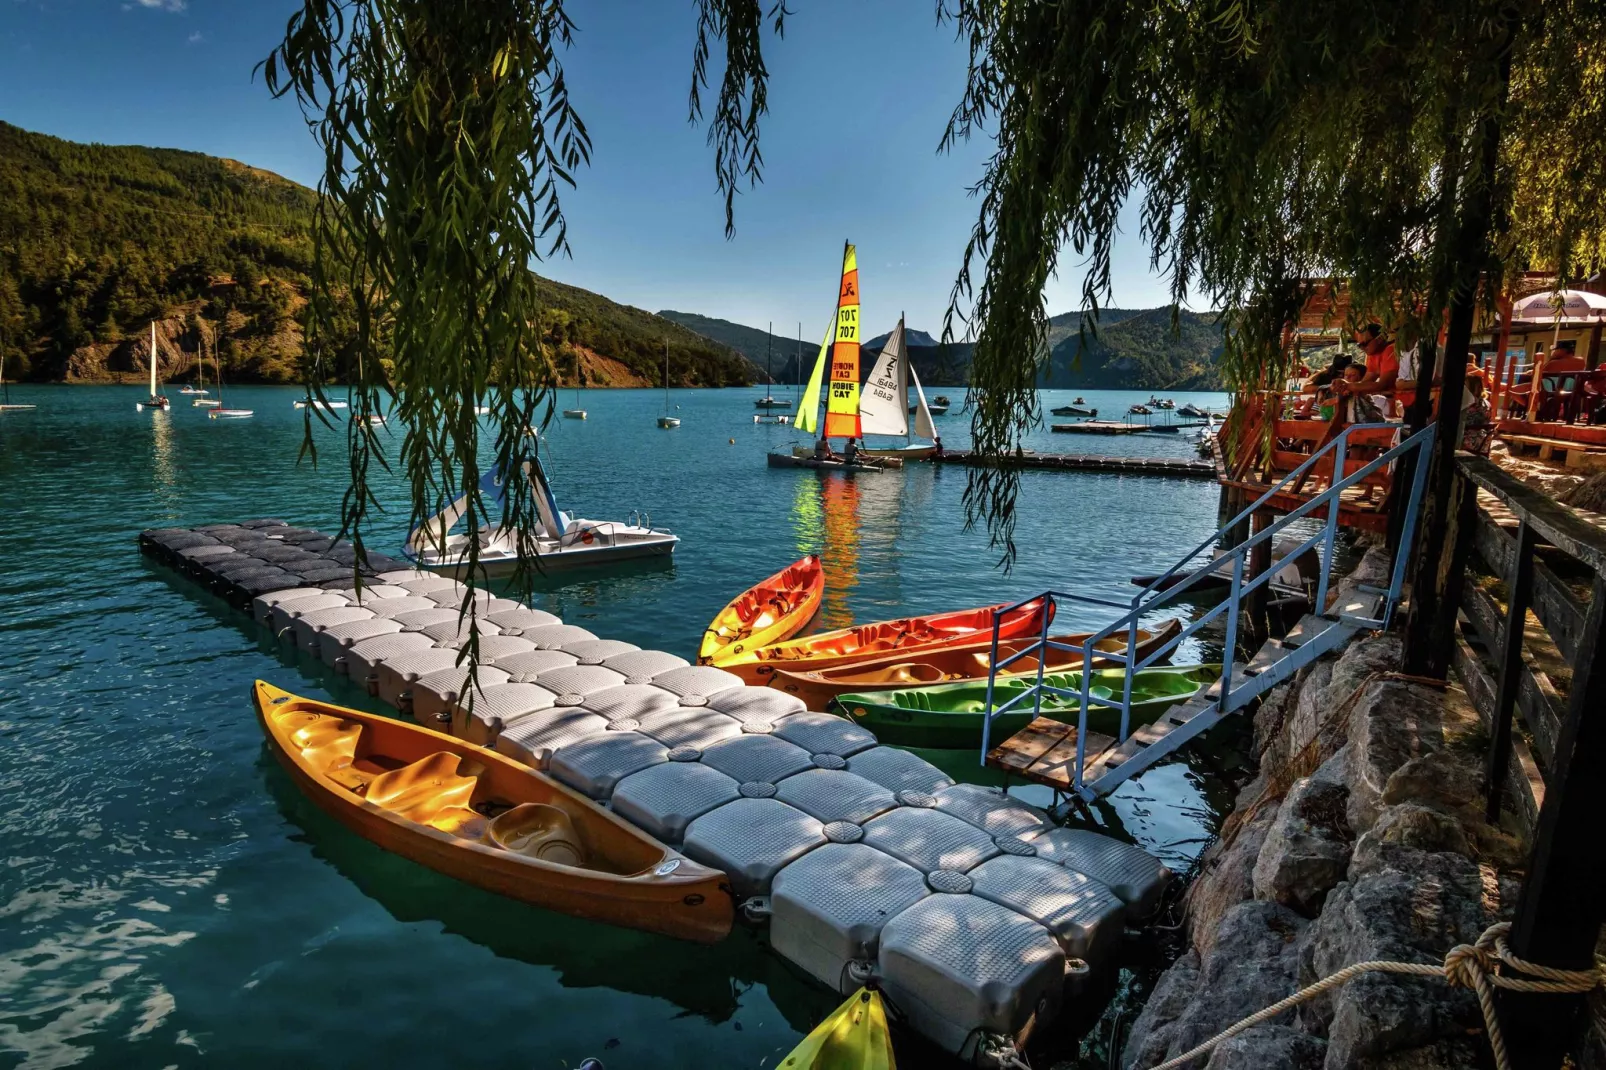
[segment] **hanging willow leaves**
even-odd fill
[[[411,530],[417,530],[446,502],[466,494],[464,518],[471,533],[492,520],[516,537],[523,552],[514,582],[527,592],[537,566],[534,537],[538,523],[531,490],[516,474],[536,442],[531,433],[550,417],[553,371],[539,334],[542,309],[531,268],[538,260],[568,251],[560,191],[589,158],[590,138],[570,102],[557,50],[571,41],[571,25],[559,3],[536,0],[476,0],[475,4],[396,0],[308,0],[289,22],[284,42],[262,65],[272,92],[296,96],[326,157],[316,221],[315,293],[307,334],[309,397],[321,401],[333,382],[347,384],[352,401],[346,431],[352,482],[343,502],[341,529],[361,554],[376,501],[370,486],[371,466],[389,464],[369,416],[391,410],[405,429],[399,458],[411,490]],[[495,517],[480,493],[482,438],[477,406],[489,406],[495,463],[514,475]],[[333,349],[336,300],[349,301],[355,328],[345,349]],[[480,546],[469,538],[465,558],[470,590],[463,609],[470,614]],[[312,418],[326,418],[309,404],[304,450],[314,452]],[[443,552],[447,533],[432,528],[427,537]],[[471,628],[469,659],[477,654],[477,628]]]
[[[1599,262],[1606,230],[1606,125],[1600,122],[1606,48],[1598,7],[1578,0],[1520,7],[1506,0],[1087,0],[1077,3],[943,0],[937,10],[969,45],[969,80],[942,143],[989,133],[995,147],[976,191],[981,206],[944,324],[946,338],[963,329],[977,339],[971,382],[975,449],[994,456],[1012,453],[1037,419],[1036,368],[1047,335],[1042,293],[1064,250],[1086,265],[1081,298],[1089,314],[1108,300],[1119,207],[1136,197],[1152,266],[1168,275],[1173,297],[1221,310],[1226,337],[1221,372],[1238,395],[1279,384],[1293,359],[1285,331],[1308,297],[1307,278],[1328,275],[1345,280],[1355,311],[1434,339],[1454,293],[1489,269],[1566,266],[1570,254]],[[1015,472],[974,469],[966,500],[968,519],[985,519],[1007,562],[1013,555]],[[1491,116],[1508,131],[1499,165],[1483,174],[1476,143]],[[1520,63],[1509,101],[1501,57],[1515,32]],[[1491,181],[1497,185],[1493,222],[1469,208]],[[1469,237],[1463,228],[1481,217],[1487,229]]]

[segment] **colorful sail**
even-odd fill
[[[909,367],[906,351],[904,322],[902,317],[889,337],[864,384],[859,409],[861,432],[865,435],[907,436],[909,432],[907,398]]]
[[[830,380],[824,437],[858,438],[861,434],[859,408],[860,395],[859,368],[860,335],[859,330],[860,298],[855,246],[846,244],[831,357]]]
[[[793,424],[796,428],[810,434],[816,433],[819,429],[818,409],[824,375],[830,356],[832,339],[835,333],[835,323],[833,322],[827,328],[826,337],[822,342],[819,352]]]

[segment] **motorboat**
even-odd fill
[[[550,571],[611,564],[628,560],[671,556],[680,539],[666,529],[653,527],[645,513],[632,516],[629,522],[578,519],[560,510],[538,456],[533,453],[518,464],[516,479],[523,479],[531,492],[538,522],[533,545],[540,569]],[[478,542],[478,567],[481,575],[490,579],[513,574],[520,561],[517,535],[492,522],[474,532],[452,532],[467,510],[467,495],[462,495],[411,534],[402,553],[417,566],[457,578],[468,574],[467,552],[471,538]],[[483,476],[479,487],[487,510],[496,515],[511,482],[500,466]]]
[[[343,410],[348,408],[348,402],[340,400],[302,399],[294,401],[293,406],[298,409],[311,408],[318,411],[324,411]]]
[[[1053,408],[1050,412],[1054,415],[1088,418],[1096,418],[1098,414],[1097,408],[1089,408],[1076,404]]]
[[[1153,414],[1153,410],[1148,406],[1141,404],[1134,404],[1127,410],[1129,415],[1137,415],[1148,416]]]
[[[1179,415],[1197,419],[1209,419],[1212,415],[1209,410],[1204,409],[1192,403],[1187,403],[1177,409]]]

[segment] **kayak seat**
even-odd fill
[[[295,711],[277,716],[279,723],[291,729],[289,738],[299,748],[308,766],[348,788],[359,791],[359,784],[366,783],[367,777],[352,768],[362,727],[359,723],[328,715]]]
[[[488,836],[497,846],[514,853],[546,862],[576,867],[587,867],[588,855],[569,814],[559,807],[547,804],[526,802],[511,809],[489,822]]]
[[[449,832],[455,832],[483,819],[469,808],[478,783],[476,777],[459,775],[459,755],[443,751],[437,752],[403,767],[378,775],[370,781],[365,796],[368,801],[417,823],[431,825]]]
[[[928,663],[919,662],[903,663],[890,667],[887,671],[886,682],[904,684],[932,684],[944,682],[948,676],[941,669]]]

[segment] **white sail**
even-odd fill
[[[915,423],[915,434],[923,438],[936,439],[936,434],[932,419],[918,375],[910,362],[909,371],[917,399],[917,413]]]
[[[909,366],[905,351],[904,324],[901,318],[896,328],[885,344],[862,389],[859,411],[861,430],[864,435],[908,436],[907,390]]]

